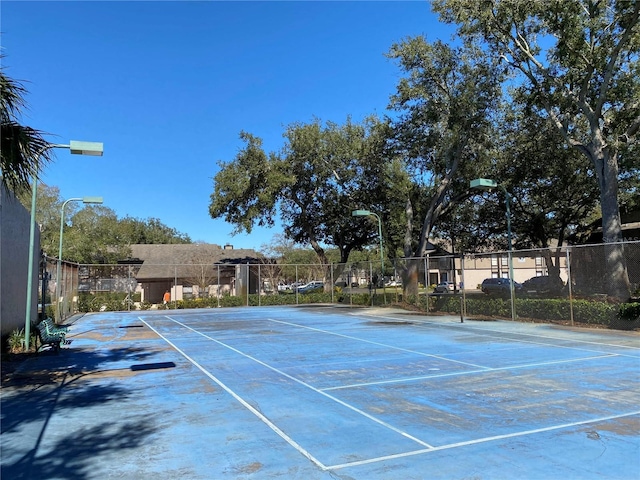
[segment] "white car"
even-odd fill
[[[436,286],[434,290],[434,293],[453,293],[455,290],[455,283],[453,282],[442,282]]]
[[[320,281],[312,281],[307,284],[299,287],[298,286],[297,291],[300,293],[310,293],[320,291],[322,291],[324,287],[324,282]]]
[[[282,282],[277,285],[277,289],[279,292],[283,292],[290,291],[291,289],[291,285]]]

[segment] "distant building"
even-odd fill
[[[135,277],[138,285],[136,289],[142,293],[142,300],[151,303],[161,303],[164,293],[169,290],[172,300],[224,294],[239,295],[257,292],[258,280],[248,265],[261,263],[261,255],[251,249],[235,249],[230,245],[221,246],[212,244],[171,244],[153,245],[139,244],[131,246],[131,258],[119,262],[139,265]]]
[[[640,241],[640,210],[636,210],[625,214],[621,214],[621,226],[622,236],[624,241]],[[582,243],[587,244],[605,243],[603,241],[602,219],[597,219],[590,227],[592,230],[590,236]]]

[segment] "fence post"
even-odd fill
[[[570,314],[570,322],[573,327],[574,323],[573,303],[572,294],[572,283],[570,263],[570,248],[571,247],[567,246],[566,255],[566,262],[567,274],[568,278],[567,281],[569,298]]]
[[[219,309],[220,305],[220,266],[218,263],[217,268],[217,306]]]
[[[331,290],[331,302],[334,303],[334,277],[333,264],[331,261],[330,266],[330,270]]]
[[[461,261],[461,281],[460,283],[462,296],[461,297],[461,323],[465,322],[464,321],[464,317],[466,314],[466,305],[465,282],[464,256],[464,255],[461,251],[460,255]]]
[[[426,312],[427,316],[429,314],[430,304],[430,300],[428,288],[429,284],[429,254],[427,254],[425,260],[424,259],[425,265],[425,288],[426,308]],[[418,290],[418,298],[419,300],[419,288]],[[419,301],[418,300],[418,305],[419,305]]]
[[[373,270],[372,263],[373,262],[369,261],[370,272],[369,279],[369,290],[370,294],[371,306],[375,305],[374,304],[374,293],[372,292],[375,292],[373,282]]]
[[[350,265],[349,266],[349,273],[348,277],[349,281],[349,292],[350,306],[353,306],[353,289],[352,285],[354,282],[354,277],[352,276],[353,268],[353,264],[352,264]],[[345,265],[345,269],[347,268]]]

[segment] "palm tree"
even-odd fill
[[[1,123],[0,142],[0,176],[2,185],[15,193],[29,189],[31,178],[37,175],[44,163],[51,160],[51,149],[45,148],[50,144],[43,138],[43,132],[20,124],[18,120],[21,112],[26,106],[24,97],[27,92],[23,85],[6,76],[2,67],[0,67],[0,119]]]

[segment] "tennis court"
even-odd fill
[[[51,478],[163,478],[179,474],[181,478],[428,479],[575,478],[636,479],[640,473],[640,334],[498,321],[460,321],[459,317],[429,317],[399,310],[318,306],[314,307],[270,307],[87,314],[72,325],[72,346],[57,356],[42,355],[29,369],[58,371],[57,382],[34,390],[30,398],[20,391],[3,393],[3,473]],[[44,405],[38,419],[4,426],[19,409]]]

